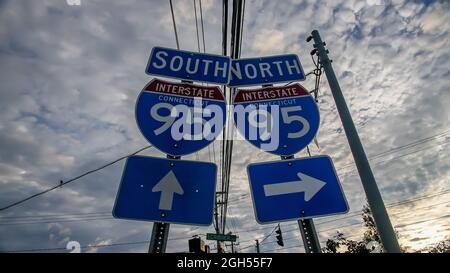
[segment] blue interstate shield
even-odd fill
[[[318,130],[320,122],[319,111],[316,103],[308,91],[298,84],[293,84],[285,86],[256,89],[238,90],[234,100],[234,121],[236,126],[241,134],[245,139],[258,148],[268,152],[283,156],[287,156],[295,154],[307,146],[314,138]]]
[[[148,141],[161,151],[167,154],[175,156],[180,156],[190,154],[196,152],[209,145],[220,133],[225,123],[225,111],[226,107],[223,94],[219,88],[214,86],[203,86],[186,83],[175,83],[154,79],[144,89],[140,94],[136,104],[136,121],[142,133]]]

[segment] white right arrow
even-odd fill
[[[321,189],[326,183],[320,180],[307,175],[300,172],[298,172],[297,175],[300,179],[300,181],[292,181],[280,183],[264,185],[265,196],[270,196],[287,194],[294,193],[303,192],[305,193],[304,198],[306,202],[312,199]]]
[[[152,189],[152,192],[161,192],[159,206],[159,210],[172,210],[173,197],[175,193],[182,195],[184,194],[184,191],[172,170],[164,176]]]

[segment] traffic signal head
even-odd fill
[[[207,250],[205,243],[204,245],[204,241],[199,238],[193,238],[188,241],[189,243],[189,252],[192,253],[207,253],[208,248]]]
[[[277,240],[277,244],[281,246],[285,246],[284,245],[281,229],[279,225],[278,228],[275,232],[278,234],[276,236]]]

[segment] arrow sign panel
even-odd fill
[[[304,192],[305,197],[304,198],[305,201],[309,201],[317,192],[319,192],[326,183],[322,181],[309,176],[300,172],[297,174],[300,179],[299,181],[296,181],[280,183],[264,185],[265,196],[270,196],[294,193]]]
[[[161,192],[161,195],[159,205],[159,210],[172,210],[173,197],[176,192],[178,194],[182,196],[184,192],[180,184],[172,170],[171,170],[152,188],[152,192]]]
[[[250,164],[247,169],[253,200],[256,219],[260,224],[302,219],[348,212],[348,206],[333,165],[331,158],[327,156],[312,157],[261,163]]]
[[[139,156],[133,156],[127,159],[113,212],[114,217],[118,218],[136,220],[196,225],[210,225],[212,221],[215,192],[217,167],[214,163],[167,159]]]

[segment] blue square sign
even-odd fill
[[[313,157],[251,164],[247,168],[256,219],[260,224],[295,220],[348,212],[348,207],[347,202],[335,171],[331,158],[327,156],[317,156]]]
[[[117,218],[193,225],[208,225],[212,224],[215,197],[217,166],[213,163],[138,156],[133,156],[127,159],[112,215]]]

